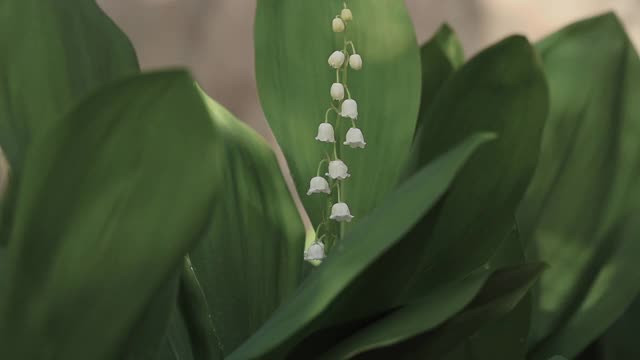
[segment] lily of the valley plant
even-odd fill
[[[270,145],[205,93],[186,70],[141,72],[132,44],[92,0],[0,0],[0,189],[0,358],[16,360],[180,360],[314,359],[547,360],[551,358],[621,360],[640,358],[634,342],[638,324],[640,201],[640,60],[616,15],[607,14],[573,24],[532,45],[524,36],[511,36],[467,59],[452,29],[445,25],[425,44],[419,45],[404,2],[387,0],[258,0],[255,21],[256,77],[262,108],[286,160],[297,195],[290,191]]]
[[[341,195],[341,182],[349,178],[348,167],[339,157],[335,137],[335,129],[342,130],[340,122],[341,118],[350,120],[352,125],[344,136],[344,144],[354,148],[364,148],[366,144],[361,130],[356,127],[356,122],[358,118],[357,101],[353,99],[347,83],[349,67],[356,71],[362,69],[363,60],[356,52],[354,43],[347,36],[349,27],[348,23],[353,19],[353,15],[345,2],[341,13],[332,20],[332,27],[334,32],[343,34],[343,49],[333,52],[329,58],[328,63],[335,70],[336,78],[330,89],[331,101],[330,107],[326,110],[324,122],[319,125],[316,140],[332,144],[332,154],[326,153],[326,157],[320,161],[316,175],[311,179],[308,194],[323,193],[331,195],[331,189],[335,189],[337,196],[335,200],[328,198],[327,203],[327,209],[330,209],[330,215],[325,211],[315,232],[316,240],[305,252],[304,260],[321,260],[325,258],[327,249],[324,239],[335,240],[339,238],[340,234],[332,233],[332,227],[328,224],[329,220],[340,222],[350,222],[354,218],[345,199]],[[326,164],[328,170],[324,175],[328,177],[328,181],[320,174],[322,167]],[[336,113],[335,128],[329,119],[331,113]]]

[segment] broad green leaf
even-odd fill
[[[470,305],[463,311],[435,330],[410,339],[397,345],[365,353],[355,359],[383,359],[387,358],[400,359],[416,359],[416,354],[420,354],[420,359],[440,359],[478,331],[486,324],[499,319],[509,313],[518,305],[546,266],[538,263],[532,263],[499,270],[492,274],[486,284]]]
[[[214,326],[224,348],[224,354],[228,354],[259,328],[282,302],[292,295],[302,279],[302,274],[305,231],[303,224],[283,177],[272,149],[259,135],[238,120],[224,108],[203,95],[218,131],[223,137],[222,144],[226,150],[225,166],[218,175],[222,182],[224,197],[212,207],[209,226],[198,245],[191,253],[191,259],[207,299]]]
[[[461,44],[453,30],[448,24],[444,24],[432,38],[421,47],[420,51],[422,70],[422,91],[420,109],[420,113],[418,120],[417,129],[426,117],[426,114],[430,109],[440,89],[456,70],[462,66],[464,62],[464,52]]]
[[[165,340],[165,337],[172,320],[172,311],[177,300],[179,285],[179,276],[176,274],[159,289],[154,295],[144,309],[129,337],[121,352],[121,358],[124,360],[151,360],[156,359]]]
[[[532,305],[530,292],[511,312],[499,319],[494,319],[480,328],[478,332],[471,336],[455,350],[446,356],[445,360],[525,360],[527,348],[527,339],[529,331]],[[517,230],[515,226],[510,235],[490,261],[490,268],[501,268],[520,265],[526,263],[523,247]]]
[[[552,268],[542,277],[536,299],[532,338],[537,344],[536,359],[546,359],[556,353],[571,358],[599,335],[624,311],[640,290],[640,277],[636,270],[640,247],[637,240],[638,214],[640,207],[640,135],[640,61],[619,20],[611,13],[568,26],[537,44],[550,82],[552,105],[544,135],[538,168],[518,212],[518,219],[531,256],[549,263]]]
[[[514,213],[536,166],[542,130],[547,115],[548,89],[538,58],[529,42],[523,37],[515,36],[506,39],[480,53],[463,66],[444,84],[432,106],[424,115],[412,154],[413,170],[427,163],[441,152],[474,132],[491,131],[498,134],[498,140],[474,154],[472,160],[455,180],[451,190],[435,212],[427,217],[414,228],[409,236],[414,245],[407,250],[419,253],[412,276],[404,291],[407,297],[421,296],[438,284],[468,275],[473,270],[487,263],[512,229]]]
[[[344,184],[344,197],[355,216],[354,223],[364,218],[395,186],[408,155],[415,128],[420,98],[420,58],[414,29],[404,2],[395,0],[379,0],[372,7],[370,0],[350,0],[346,2],[353,14],[353,21],[348,23],[346,33],[365,63],[361,71],[349,71],[348,83],[352,96],[358,102],[359,116],[356,125],[363,131],[367,145],[367,149],[353,149],[343,145],[349,122],[344,118],[336,129],[337,154],[348,165],[351,176]],[[343,7],[343,0],[310,1],[290,0],[258,0],[255,27],[256,72],[260,99],[268,121],[286,157],[296,186],[312,222],[317,225],[327,204],[324,196],[306,196],[310,179],[315,176],[319,162],[333,151],[333,146],[313,140],[331,104],[330,87],[336,80],[336,71],[329,67],[327,60],[333,51],[343,49],[345,35],[332,33],[331,22]],[[335,112],[330,119],[335,124]]]
[[[297,341],[317,329],[322,322],[332,319],[326,313],[336,311],[333,302],[347,286],[395,244],[444,193],[455,176],[467,159],[479,145],[493,138],[489,133],[471,137],[453,150],[440,157],[415,175],[401,186],[384,201],[384,206],[378,208],[354,228],[337,246],[324,263],[303,282],[292,299],[283,306],[246,342],[229,356],[229,360],[249,359],[273,355],[278,351],[280,356],[287,351],[283,348],[285,344]]]
[[[614,360],[635,359],[640,358],[640,349],[637,343],[637,335],[640,328],[640,298],[636,298],[633,304],[630,305],[626,311],[606,332],[602,337],[598,340],[603,350],[604,355],[602,360]]]
[[[220,134],[216,133],[199,93],[189,76],[183,72],[166,72],[140,76],[113,84],[91,96],[61,121],[37,137],[28,151],[25,169],[18,185],[17,206],[8,257],[10,265],[8,291],[0,294],[0,346],[5,357],[13,359],[111,359],[119,357],[137,320],[144,314],[145,307],[177,270],[185,253],[192,246],[206,224],[211,205],[221,196],[221,173],[226,156]]]
[[[194,357],[191,349],[192,347],[191,341],[185,320],[179,306],[176,306],[171,313],[171,319],[166,334],[165,340],[155,360],[196,360]]]
[[[429,293],[425,298],[397,310],[354,334],[338,344],[319,358],[326,359],[348,359],[366,351],[395,344],[430,330],[443,323],[451,316],[462,310],[475,297],[482,287],[490,274],[488,269],[483,268],[463,280],[445,285]]]
[[[139,72],[137,58],[129,40],[92,0],[0,0],[0,90],[0,143],[15,173],[20,171],[27,145],[35,134],[56,122],[80,100],[106,83]]]
[[[571,301],[566,303],[567,308],[561,308],[556,316],[557,324],[561,324],[531,350],[531,359],[545,359],[554,354],[561,354],[570,358],[578,354],[621,316],[637,295],[637,283],[640,279],[637,273],[637,255],[640,251],[640,244],[634,239],[640,231],[640,223],[636,219],[640,218],[640,211],[636,211],[630,215],[621,219],[619,224],[601,239],[601,243],[593,252],[584,272],[573,286],[568,297]]]

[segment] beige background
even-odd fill
[[[268,129],[259,106],[254,77],[252,31],[254,11],[256,0],[97,0],[100,4],[130,36],[138,52],[143,67],[147,69],[178,65],[190,68],[197,79],[212,97],[227,107],[237,116],[268,136]],[[419,40],[425,42],[444,20],[453,25],[464,43],[468,55],[511,33],[522,33],[536,39],[574,20],[613,9],[622,17],[636,44],[640,43],[640,0],[405,0],[414,20]],[[379,0],[369,0],[374,4]],[[303,1],[322,1],[318,0],[298,0]]]

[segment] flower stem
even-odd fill
[[[357,52],[354,45],[353,41],[348,41],[345,43],[345,47],[346,49],[346,45],[351,45],[351,46],[353,53],[353,54],[357,54]]]
[[[327,162],[327,159],[322,159],[319,164],[317,170],[316,176],[320,176],[320,171],[323,163]]]

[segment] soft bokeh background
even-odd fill
[[[259,104],[254,75],[252,34],[253,28],[253,18],[256,0],[97,0],[104,10],[121,26],[133,41],[143,67],[149,69],[171,66],[187,66],[212,97],[227,107],[237,116],[250,124],[268,138],[272,140]],[[615,10],[624,21],[636,44],[640,44],[640,0],[406,0],[415,24],[419,42],[427,40],[443,21],[450,23],[458,33],[469,55],[511,33],[522,33],[535,40],[570,22],[608,10]],[[380,0],[370,0],[372,4]]]

